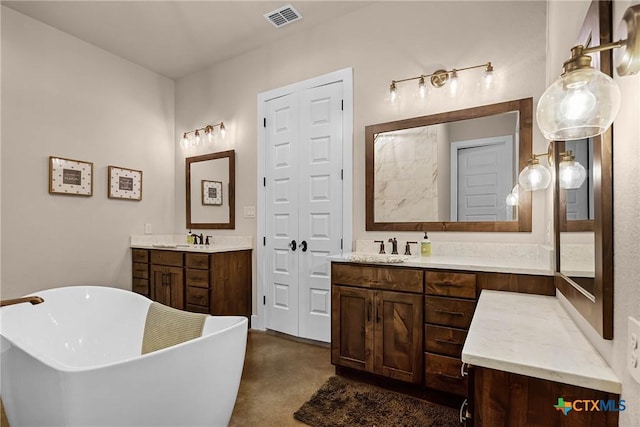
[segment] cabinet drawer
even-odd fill
[[[425,350],[429,352],[460,358],[463,346],[466,338],[467,332],[466,330],[426,324],[424,329],[425,333]]]
[[[462,377],[460,372],[462,364],[460,359],[446,356],[442,356],[429,353],[425,353],[425,376],[424,385],[430,388],[444,391],[462,396],[468,396],[468,377]]]
[[[186,297],[187,304],[198,305],[204,307],[208,307],[209,303],[209,293],[207,289],[187,286]]]
[[[467,329],[471,322],[475,308],[475,301],[460,299],[429,296],[425,296],[425,322],[441,325]]]
[[[148,297],[149,295],[149,280],[147,279],[133,278],[132,281],[132,291],[143,295]]]
[[[435,295],[476,299],[476,275],[463,273],[439,272],[427,271],[425,275],[426,288],[425,293]]]
[[[183,266],[183,252],[163,251],[153,250],[155,251],[151,251],[151,264],[174,266],[181,267]]]
[[[146,263],[150,262],[149,261],[149,255],[148,250],[140,249],[132,249],[132,258],[133,262]]]
[[[209,269],[209,254],[190,253],[185,254],[185,263],[187,268],[205,270]]]
[[[192,312],[209,314],[209,309],[210,308],[197,305],[190,304],[186,304],[186,310]]]
[[[144,279],[148,279],[149,277],[149,265],[147,264],[140,263],[134,262],[132,265],[132,276],[135,278]]]
[[[332,263],[332,282],[336,284],[355,286],[359,287],[422,293],[424,288],[423,283],[423,271],[418,269],[393,268],[358,265],[351,265],[340,263]]]
[[[201,288],[209,288],[209,270],[202,270],[186,269],[186,286],[193,286]]]

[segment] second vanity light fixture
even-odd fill
[[[563,74],[542,94],[537,107],[537,117],[538,125],[545,137],[550,140],[574,140],[592,137],[604,133],[613,122],[620,108],[620,90],[611,77],[591,67],[591,58],[588,54],[614,49],[614,57],[617,68],[618,75],[623,76],[635,74],[640,70],[640,32],[637,28],[640,24],[640,5],[628,7],[624,14],[620,26],[621,32],[627,31],[627,38],[616,42],[590,47],[576,46],[571,49],[571,57],[563,65]]]
[[[548,157],[550,165],[552,162],[552,149],[550,144],[549,149],[547,153],[535,154],[529,161],[527,166],[520,172],[518,181],[521,188],[527,191],[535,191],[545,189],[548,187],[551,181],[551,175],[548,169],[539,163],[539,158],[544,157]],[[565,189],[576,189],[581,187],[587,176],[586,170],[580,163],[576,161],[571,149],[559,154],[563,158],[559,164],[559,174],[560,188]]]
[[[205,125],[204,127],[183,133],[183,137],[181,141],[183,148],[186,148],[193,144],[193,145],[198,146],[202,142],[202,137],[206,137],[210,143],[212,142],[214,133],[216,127],[219,127],[220,133],[223,139],[226,133],[225,123],[221,122],[216,124],[210,125]],[[194,138],[192,142],[190,139],[190,134],[194,134],[193,136]]]
[[[427,79],[433,87],[440,88],[448,84],[452,93],[456,93],[458,86],[458,72],[479,68],[485,68],[483,79],[485,87],[490,87],[492,82],[494,69],[491,61],[487,63],[463,68],[447,70],[439,69],[430,74],[422,74],[418,76],[397,80],[392,80],[389,88],[391,101],[397,100],[397,84],[417,80],[418,82],[418,92],[421,98],[425,98],[427,89],[426,85]]]

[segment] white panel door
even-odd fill
[[[510,193],[513,173],[512,166],[512,148],[511,139],[487,138],[474,145],[469,141],[464,143],[457,151],[457,210],[452,210],[452,214],[457,212],[457,221],[505,221],[507,215],[506,196]]]
[[[265,175],[265,231],[266,237],[265,250],[266,328],[272,330],[319,341],[330,342],[330,262],[325,258],[331,254],[339,254],[342,250],[342,145],[343,141],[342,104],[342,81],[308,89],[266,102]]]
[[[301,243],[299,258],[299,314],[300,318],[299,336],[315,340],[330,342],[330,307],[330,262],[325,258],[331,254],[341,253],[342,223],[342,113],[341,109],[342,95],[342,81],[330,84],[306,90],[300,94],[300,133],[299,170],[299,236]]]
[[[297,95],[293,94],[269,101],[266,107],[267,132],[265,158],[267,175],[265,205],[266,255],[265,264],[266,302],[268,314],[266,328],[298,336],[298,267],[297,252],[293,250],[293,241],[298,240],[298,171],[297,160],[299,131],[298,100]]]

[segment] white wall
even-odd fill
[[[256,236],[256,220],[242,217],[243,206],[255,206],[257,198],[257,121],[256,98],[258,93],[348,67],[354,68],[354,153],[353,172],[354,182],[353,219],[354,239],[390,237],[389,233],[365,232],[364,129],[366,125],[515,99],[534,97],[534,103],[545,88],[546,6],[544,2],[377,2],[324,25],[316,27],[294,37],[249,52],[177,81],[176,90],[176,130],[177,134],[223,119],[228,131],[227,140],[214,146],[186,151],[178,147],[176,153],[176,231],[185,233],[184,186],[184,157],[234,148],[237,154],[236,184],[238,189],[236,197],[237,208],[236,229],[218,233]],[[390,81],[434,71],[439,68],[462,67],[481,64],[491,60],[495,67],[496,89],[489,93],[478,90],[475,85],[483,70],[460,72],[460,80],[466,87],[460,96],[451,99],[445,91],[431,91],[425,103],[414,99],[405,91],[418,85],[400,86],[399,91],[405,100],[395,107],[386,102]],[[545,224],[550,215],[545,194],[534,194],[533,233],[430,233],[431,240],[543,243],[545,239]],[[546,143],[535,127],[534,132],[534,151],[546,151]],[[421,233],[398,233],[393,233],[399,238],[421,238]],[[304,16],[304,1],[298,4]],[[254,286],[256,278],[254,260]]]
[[[627,317],[632,316],[640,320],[640,287],[637,280],[640,275],[640,166],[640,148],[638,144],[640,137],[640,75],[621,77],[613,76],[621,88],[622,97],[621,110],[614,124],[613,151],[614,213],[614,340],[603,340],[585,320],[573,309],[569,310],[577,324],[615,372],[623,384],[622,399],[627,400],[627,409],[620,413],[620,427],[635,427],[640,419],[640,385],[629,374],[626,368],[627,332]],[[574,2],[551,2],[549,10],[549,81],[553,81],[560,73],[562,62],[569,58],[569,50],[574,44],[590,1]],[[614,40],[625,38],[625,34],[617,34],[616,29],[626,8],[639,1],[615,1],[613,22]]]
[[[129,289],[131,283],[130,234],[143,234],[145,223],[152,223],[154,233],[173,232],[175,198],[174,185],[174,82],[7,8],[2,6],[2,97],[1,164],[2,180],[2,297],[9,298],[43,289],[67,285],[89,284],[108,285]],[[50,155],[94,162],[94,188],[92,197],[48,195],[48,159]],[[139,202],[107,199],[107,168],[109,164],[143,171],[143,199]]]

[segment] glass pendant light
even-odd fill
[[[575,156],[573,156],[571,150],[568,150],[564,155],[562,160],[559,165],[559,184],[561,189],[577,189],[581,187],[587,177],[587,173],[584,167],[580,163],[575,161]]]
[[[181,143],[183,147],[183,148],[187,148],[189,145],[189,139],[187,133],[184,133],[182,138]]]
[[[551,179],[550,171],[542,165],[541,166],[538,159],[535,155],[529,162],[528,166],[522,170],[519,176],[519,185],[526,191],[535,191],[545,189],[549,186]]]
[[[389,91],[390,91],[390,98],[391,102],[392,102],[396,101],[397,97],[397,91],[396,82],[394,81],[392,81]]]
[[[483,79],[485,88],[490,88],[492,85],[493,81],[494,69],[491,63],[492,62],[489,62],[486,67],[485,74],[484,72]]]
[[[201,139],[199,130],[196,130],[195,133],[195,145],[198,146],[200,145]]]
[[[224,139],[226,135],[226,130],[225,126],[223,122],[221,122],[220,125],[221,137]]]
[[[506,204],[509,206],[517,206],[519,202],[519,186],[517,183],[513,188],[511,192],[506,198]]]
[[[419,85],[419,94],[420,98],[424,99],[426,96],[426,86],[424,76],[420,76],[419,82],[418,87]]]
[[[452,95],[454,95],[458,92],[459,86],[459,80],[458,76],[457,71],[456,69],[453,69],[450,75],[449,80],[449,89]]]
[[[590,67],[591,57],[582,53],[582,46],[578,46],[571,50],[578,58],[567,61],[564,68],[572,71],[565,71],[543,94],[539,101],[537,108],[537,116],[538,124],[545,137],[550,140],[575,140],[596,136],[604,132],[612,123],[620,108],[620,90],[612,78],[601,72]],[[572,65],[572,61],[577,62]]]

